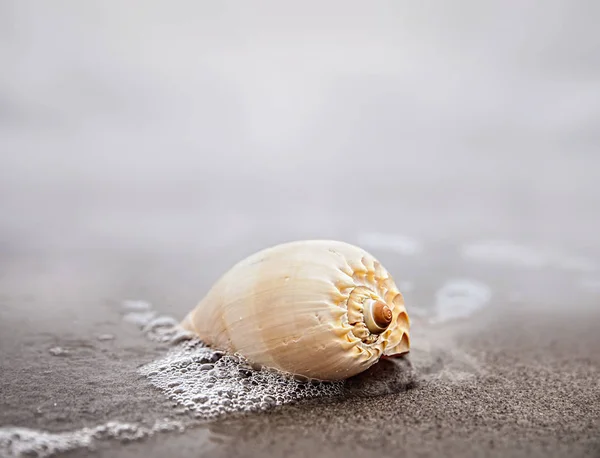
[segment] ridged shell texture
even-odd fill
[[[344,379],[364,371],[384,356],[398,355],[409,351],[409,319],[402,296],[389,273],[374,257],[361,248],[339,241],[315,240],[285,243],[255,253],[237,264],[221,277],[204,298],[185,318],[182,325],[197,334],[207,345],[233,353],[239,353],[253,363],[270,367],[289,373],[321,380],[333,380]],[[385,323],[374,324],[372,313],[385,313]]]

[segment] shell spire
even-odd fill
[[[293,374],[321,380],[333,380],[344,379],[364,371],[384,356],[392,356],[407,353],[410,348],[409,328],[410,324],[403,297],[390,274],[374,257],[361,248],[340,241],[313,240],[286,243],[260,251],[239,262],[220,278],[204,298],[183,320],[182,326],[193,332],[208,345],[218,349],[241,354],[252,362]]]

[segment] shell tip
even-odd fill
[[[375,323],[379,326],[383,328],[387,328],[392,321],[393,315],[391,310],[388,305],[378,300],[373,307],[373,316]]]

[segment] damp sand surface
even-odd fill
[[[143,321],[145,312],[181,318],[216,278],[218,271],[199,276],[198,266],[208,253],[186,256],[97,253],[44,254],[6,253],[0,269],[0,438],[1,452],[63,456],[157,457],[168,456],[454,456],[598,456],[600,452],[600,336],[597,331],[600,314],[595,290],[581,288],[582,277],[591,278],[589,273],[543,269],[504,270],[494,262],[470,264],[453,245],[403,259],[379,246],[374,252],[396,276],[412,285],[406,297],[409,312],[413,309],[413,351],[408,359],[381,362],[368,372],[345,383],[285,403],[262,393],[256,408],[245,411],[225,410],[214,418],[178,401],[177,385],[161,389],[153,379],[151,367],[186,344],[162,341],[127,314],[135,313]],[[446,305],[464,304],[457,320],[448,319]],[[222,370],[239,363],[224,360]],[[284,387],[281,401],[294,388]],[[220,395],[215,390],[198,398]],[[227,268],[227,257],[216,270]],[[168,327],[168,317],[157,323]]]

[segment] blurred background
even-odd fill
[[[220,275],[245,256],[276,243],[305,238],[332,238],[360,245],[377,257],[398,282],[413,324],[411,360],[421,375],[437,381],[410,397],[388,396],[378,404],[353,400],[336,408],[294,410],[224,426],[246,457],[254,444],[268,444],[258,456],[333,450],[346,455],[466,455],[460,441],[486,456],[579,455],[571,448],[576,441],[597,449],[600,259],[600,0],[336,0],[314,1],[0,0],[0,449],[29,443],[38,436],[55,448],[54,436],[11,435],[10,425],[57,432],[72,431],[80,444],[103,422],[122,421],[136,425],[185,413],[136,372],[142,365],[165,356],[166,350],[128,320],[127,303],[164,323],[178,322],[194,307]],[[145,442],[127,452],[117,440],[104,456],[176,456],[210,442],[200,428],[185,435]],[[212,456],[235,456],[224,448]]]
[[[400,234],[430,243],[497,237],[542,246],[568,246],[580,253],[596,250],[599,225],[600,107],[600,3],[593,1],[375,1],[249,1],[107,1],[103,2],[3,0],[0,4],[0,245],[3,252],[119,253],[231,253],[232,260],[268,244],[299,238],[330,237],[356,242],[362,233]]]

